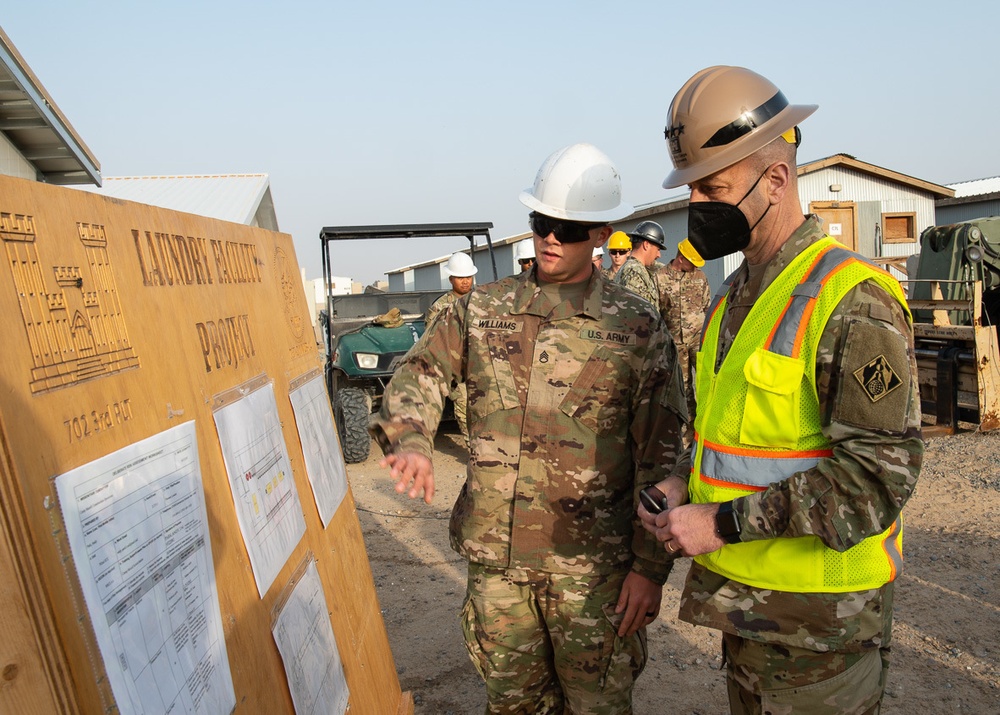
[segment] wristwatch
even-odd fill
[[[733,509],[733,501],[720,503],[718,511],[715,517],[717,535],[729,544],[741,543],[741,526],[739,516]]]

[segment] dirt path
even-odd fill
[[[883,713],[890,715],[935,715],[939,713],[1000,714],[1000,578],[996,534],[1000,511],[1000,435],[969,432],[931,439],[917,492],[904,511],[906,564],[897,591],[893,662]],[[350,466],[348,472],[401,684],[414,694],[417,714],[437,715],[482,713],[485,706],[484,688],[466,653],[457,617],[465,591],[465,563],[448,545],[448,515],[465,476],[465,454],[456,434],[439,434],[435,462],[438,485],[434,504],[429,506],[397,495],[374,453],[367,462]],[[649,628],[650,660],[635,689],[636,714],[673,713],[705,715],[728,712],[715,632],[676,620],[680,591],[689,561],[681,560],[666,586],[660,620]]]

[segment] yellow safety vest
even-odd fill
[[[701,350],[697,355],[695,440],[692,446],[693,468],[689,486],[691,503],[723,502],[759,491],[798,472],[814,467],[822,458],[832,456],[831,444],[823,434],[815,378],[815,355],[820,337],[834,308],[853,287],[868,279],[880,284],[909,312],[900,285],[891,275],[827,237],[806,248],[775,280],[753,306],[719,369],[714,370],[720,327],[729,285],[723,285],[710,308]],[[883,533],[869,537],[843,553],[829,548],[817,537],[774,538],[727,545],[717,551],[694,558],[700,564],[731,579],[757,587],[792,592],[851,592],[880,587],[895,578],[902,568],[902,517]]]

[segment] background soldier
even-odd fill
[[[451,515],[451,544],[470,564],[463,623],[468,650],[486,683],[489,713],[630,713],[633,682],[645,663],[645,627],[656,618],[671,560],[635,517],[638,492],[645,485],[688,470],[680,437],[686,412],[673,344],[654,308],[603,278],[591,262],[593,248],[603,244],[612,231],[608,223],[632,212],[621,200],[619,173],[606,155],[590,144],[577,144],[552,153],[520,199],[529,209],[537,260],[532,271],[480,286],[447,309],[411,351],[391,381],[372,429],[399,491],[431,501],[434,490],[432,443],[447,386],[456,379],[469,385],[470,456],[467,479]]]
[[[608,280],[612,280],[625,262],[631,250],[631,243],[627,234],[621,231],[615,231],[611,236],[608,242],[608,251],[610,258],[611,265],[604,271],[604,275]]]
[[[657,288],[651,272],[651,267],[660,255],[661,249],[665,247],[663,230],[656,222],[646,221],[639,224],[634,231],[628,233],[632,247],[630,255],[614,278],[615,282],[626,287],[655,306],[659,305]]]
[[[914,490],[921,463],[920,405],[909,310],[896,279],[825,235],[818,217],[802,217],[796,174],[797,125],[817,108],[794,105],[766,78],[738,67],[712,67],[694,75],[673,98],[665,131],[674,167],[663,186],[690,186],[688,239],[705,260],[741,250],[746,260],[717,295],[698,355],[696,428],[690,485],[672,478],[660,485],[673,508],[654,517],[640,506],[639,514],[670,552],[694,557],[681,600],[681,619],[722,630],[730,708],[733,713],[878,713],[887,673],[895,580],[902,566],[901,510]],[[870,385],[877,371],[885,388]]]
[[[691,378],[696,355],[700,347],[700,339],[706,310],[711,298],[708,279],[701,269],[705,262],[689,242],[687,238],[679,244],[677,255],[667,264],[653,263],[653,274],[658,292],[660,311],[678,351],[678,364],[684,378],[688,399],[689,414],[695,415],[694,394]]]
[[[449,276],[449,280],[453,289],[440,297],[429,308],[425,323],[428,327],[439,314],[458,299],[471,291],[474,283],[474,277],[478,271],[471,257],[464,253],[459,252],[452,255],[447,262],[445,269]],[[465,441],[468,445],[467,406],[467,392],[466,385],[459,381],[454,385],[449,394],[453,404],[454,416]]]
[[[517,243],[515,250],[515,258],[519,266],[521,272],[527,272],[534,265],[535,259],[535,251],[532,239],[525,239]]]

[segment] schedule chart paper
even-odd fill
[[[214,416],[239,524],[249,556],[259,594],[263,598],[305,532],[306,527],[282,432],[273,386],[269,383],[214,412]]]
[[[159,713],[230,713],[236,704],[221,621],[194,422],[187,422],[57,477],[55,483],[68,540],[107,675],[120,712],[153,715]]]
[[[274,623],[273,632],[285,669],[295,709],[297,715],[342,715],[348,707],[349,692],[315,560],[310,559],[303,575],[295,585]]]
[[[346,468],[333,419],[329,400],[322,375],[318,375],[289,393],[310,482],[324,528],[328,525],[347,492]]]

